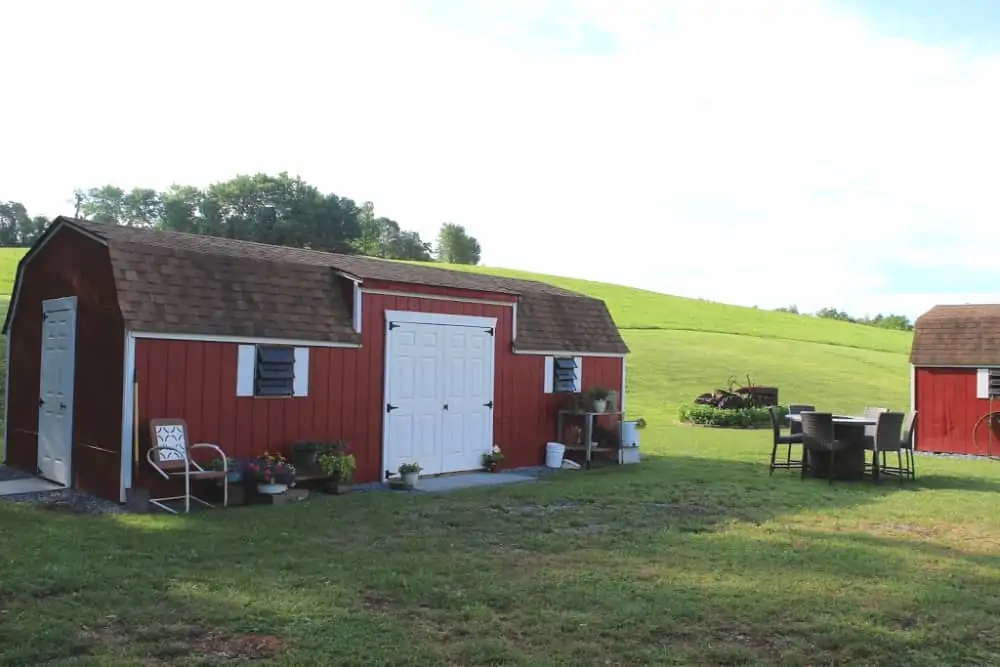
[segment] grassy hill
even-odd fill
[[[496,268],[453,266],[461,270],[545,281],[606,300],[633,353],[628,360],[628,408],[632,414],[655,415],[658,421],[672,421],[678,407],[702,392],[725,386],[730,375],[742,379],[749,375],[756,384],[779,387],[781,403],[803,402],[840,412],[858,412],[868,404],[907,409],[909,402],[909,374],[908,357],[912,333],[884,330],[855,324],[666,295],[617,285]]]

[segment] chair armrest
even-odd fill
[[[153,446],[148,449],[146,454],[147,462],[162,476],[166,479],[170,479],[170,476],[153,460],[152,456],[153,452],[165,449],[179,452],[182,456],[185,462],[185,467],[187,467],[188,457],[186,452],[178,448],[159,446]]]
[[[200,448],[206,448],[215,450],[221,457],[223,464],[222,472],[228,473],[228,458],[223,450],[217,445],[209,443],[197,443],[188,445],[188,451]],[[197,462],[192,461],[193,464],[198,470],[205,471]]]

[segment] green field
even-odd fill
[[[557,279],[557,283],[607,298],[629,344],[629,412],[646,417],[642,465],[560,473],[542,483],[436,495],[376,493],[318,499],[297,505],[206,513],[187,518],[154,516],[80,517],[0,502],[0,664],[93,665],[906,665],[1000,664],[1000,515],[995,510],[1000,473],[993,462],[919,457],[917,483],[834,483],[799,479],[795,473],[768,474],[769,432],[694,428],[675,424],[678,406],[740,374],[780,388],[782,402],[805,401],[839,412],[855,412],[870,404],[907,409],[909,334],[683,299],[601,284]]]

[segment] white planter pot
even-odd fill
[[[419,474],[414,472],[401,473],[402,483],[406,486],[412,488],[416,488],[418,484]]]
[[[257,483],[257,491],[262,494],[274,495],[284,493],[288,488],[288,484],[275,484]]]
[[[607,408],[607,399],[596,399],[593,403],[593,407],[595,412],[600,413],[604,413]]]

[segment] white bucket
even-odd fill
[[[545,464],[547,468],[557,469],[561,467],[566,448],[564,444],[556,442],[549,442],[546,446],[546,453]]]
[[[636,421],[623,421],[621,424],[621,441],[624,446],[639,446],[639,432]]]

